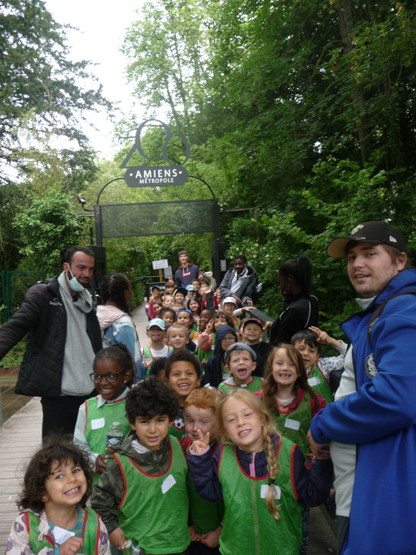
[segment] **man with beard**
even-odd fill
[[[20,308],[0,329],[0,359],[21,340],[28,334],[27,344],[16,387],[16,393],[25,395],[41,397],[43,414],[42,437],[52,434],[73,434],[79,406],[93,393],[94,387],[89,375],[92,371],[92,365],[95,353],[102,348],[101,334],[92,299],[87,289],[94,272],[94,253],[85,247],[61,248],[60,261],[63,270],[60,275],[35,285],[28,290]]]
[[[226,272],[220,286],[220,290],[223,298],[229,297],[233,297],[239,306],[245,305],[249,306],[253,306],[253,300],[252,298],[256,291],[257,276],[254,267],[247,264],[247,257],[243,254],[239,254],[234,257],[234,266]]]

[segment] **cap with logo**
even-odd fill
[[[383,244],[395,247],[402,252],[406,252],[406,241],[402,233],[398,229],[383,221],[369,221],[358,225],[352,230],[349,236],[340,237],[333,240],[329,245],[327,249],[328,255],[334,258],[343,258],[347,256],[346,250],[347,244],[352,241],[379,244]]]

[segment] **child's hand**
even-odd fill
[[[249,305],[249,306],[242,307],[242,310],[245,311],[251,311],[256,309],[253,305]],[[246,302],[249,303],[249,301]]]
[[[123,532],[121,528],[116,528],[110,535],[109,533],[109,537],[111,544],[121,549],[125,546],[126,540],[126,539]]]
[[[272,321],[268,321],[266,322],[265,323],[263,329],[264,332],[268,330],[267,329],[271,326],[273,322]]]
[[[219,546],[219,539],[222,529],[220,525],[216,530],[212,531],[200,536],[200,541],[205,545],[211,548],[215,548]]]
[[[83,542],[82,538],[74,536],[72,536],[62,544],[60,545],[59,550],[60,555],[73,555],[79,551],[83,546]]]
[[[214,326],[214,319],[211,319],[207,324],[205,330],[208,333],[212,333]]]
[[[200,429],[197,430],[198,436],[198,440],[193,441],[192,446],[192,450],[194,454],[201,454],[206,451],[209,446],[210,434],[208,431],[205,435]]]
[[[309,429],[307,436],[308,441],[313,455],[316,459],[321,460],[326,460],[330,458],[330,454],[329,445],[325,444],[320,444],[316,443],[312,436],[311,432]]]
[[[333,338],[327,333],[319,328],[315,326],[310,326],[308,329],[315,333],[317,336],[317,342],[323,344],[332,345],[330,346],[338,347],[341,343],[341,341],[339,341]]]
[[[106,470],[107,466],[107,461],[109,457],[105,455],[101,454],[99,454],[96,459],[95,468],[96,472],[100,474],[104,472]]]
[[[201,541],[201,537],[197,532],[193,525],[190,525],[189,528],[191,539],[192,542],[197,542]]]

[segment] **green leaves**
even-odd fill
[[[40,198],[34,199],[29,207],[16,215],[13,227],[18,233],[21,246],[20,253],[27,257],[26,269],[45,270],[50,276],[59,269],[59,249],[64,245],[78,244],[83,229],[79,219],[70,210],[72,200],[68,195],[50,190]]]

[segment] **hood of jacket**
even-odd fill
[[[225,335],[232,333],[235,338],[236,343],[237,341],[237,335],[234,329],[227,325],[221,325],[216,332],[215,339],[215,345],[214,352],[213,356],[217,357],[220,361],[224,360],[222,358],[221,343]]]
[[[148,451],[144,453],[138,453],[132,445],[132,440],[138,440],[136,432],[132,430],[124,439],[120,448],[119,453],[133,459],[144,472],[151,474],[160,474],[166,471],[169,466],[171,458],[171,448],[169,435],[163,440],[159,449],[152,451]]]
[[[99,322],[101,330],[104,330],[114,323],[117,320],[126,314],[126,313],[122,311],[118,308],[114,306],[110,305],[97,305],[97,318]]]

